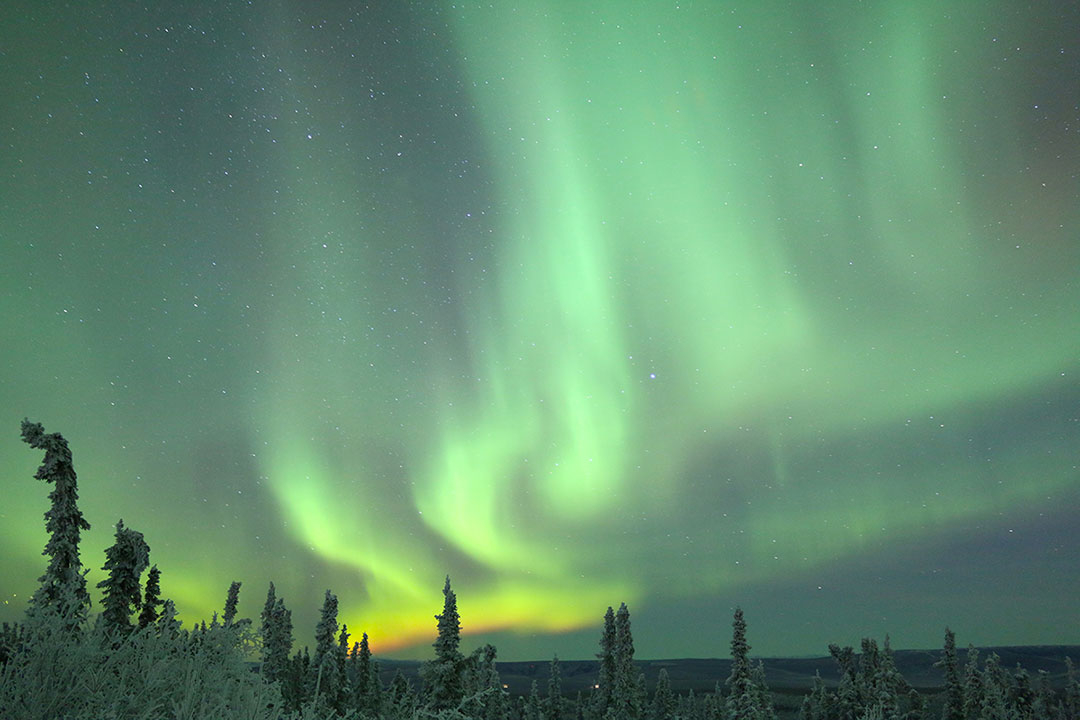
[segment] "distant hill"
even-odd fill
[[[650,693],[661,668],[666,668],[675,692],[684,694],[692,688],[696,694],[713,691],[718,681],[722,684],[729,674],[731,661],[727,659],[640,660],[634,664],[645,674]],[[785,694],[801,694],[810,688],[815,673],[819,673],[827,685],[836,685],[839,679],[836,663],[831,657],[812,658],[762,658],[765,665],[767,682],[773,691]],[[1011,669],[1019,665],[1034,675],[1040,670],[1049,672],[1053,687],[1064,686],[1065,660],[1067,656],[1080,660],[1080,646],[1020,646],[979,648],[983,660],[993,651],[1000,657],[1002,668]],[[941,670],[933,666],[942,657],[942,650],[898,650],[893,652],[897,668],[909,683],[920,690],[938,688],[944,685]],[[533,679],[537,682],[544,694],[549,675],[549,660],[518,662],[497,662],[497,668],[511,695],[528,694]],[[568,695],[584,692],[597,680],[597,661],[560,661],[563,692]],[[399,669],[419,688],[419,661],[380,660],[382,682],[387,685]],[[966,661],[966,649],[959,649],[961,666]]]

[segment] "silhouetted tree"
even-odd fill
[[[239,591],[242,583],[238,581],[233,581],[228,589],[226,602],[222,619],[224,625],[228,626],[233,624],[237,611]]]
[[[614,620],[615,639],[614,652],[614,673],[611,706],[614,710],[616,720],[638,720],[642,713],[642,699],[638,691],[637,678],[633,665],[634,649],[629,611],[625,603],[621,603]]]
[[[157,608],[164,603],[160,597],[160,571],[155,564],[149,570],[143,595],[142,607],[138,620],[138,625],[141,630],[154,623],[160,617]]]
[[[41,424],[24,419],[21,424],[21,439],[32,447],[45,451],[44,460],[33,477],[54,484],[49,496],[51,507],[44,515],[49,538],[43,551],[50,559],[45,572],[38,580],[40,585],[31,597],[29,614],[49,608],[70,619],[69,630],[77,627],[83,621],[90,606],[90,600],[80,559],[79,546],[82,531],[91,529],[78,507],[77,477],[73,466],[72,455],[67,442],[59,433],[46,434]]]
[[[616,675],[616,666],[615,651],[616,643],[615,616],[613,608],[609,605],[604,617],[604,624],[600,642],[600,651],[597,655],[599,662],[597,685],[592,697],[593,717],[603,720],[611,704]]]
[[[442,614],[436,615],[438,634],[434,644],[435,658],[422,666],[422,675],[429,708],[435,711],[456,708],[463,698],[462,666],[464,658],[459,650],[460,636],[460,620],[457,609],[456,596],[451,588],[449,575],[443,587],[444,603]]]
[[[268,682],[280,681],[284,687],[289,666],[289,658],[292,646],[292,629],[291,612],[285,607],[283,599],[276,597],[274,585],[271,581],[265,605],[261,614],[260,634],[262,639],[262,665],[260,671],[264,679]],[[282,691],[286,692],[283,686]]]
[[[140,608],[141,591],[140,576],[149,563],[149,548],[140,532],[125,527],[121,518],[117,523],[114,544],[105,551],[106,561],[102,568],[108,573],[108,577],[96,585],[103,590],[103,609],[100,620],[108,631],[117,633],[131,630],[130,616]]]
[[[338,643],[334,653],[337,670],[338,685],[334,697],[328,697],[329,704],[340,713],[351,703],[352,692],[347,672],[347,666],[350,634],[347,629],[347,625],[343,623],[338,636]]]
[[[171,599],[167,599],[163,602],[161,612],[155,623],[161,636],[175,638],[179,635],[181,628],[181,624],[176,618],[177,612],[174,604]]]
[[[350,660],[352,668],[352,706],[363,713],[373,716],[378,716],[381,704],[381,688],[378,677],[377,665],[372,659],[367,632],[364,632],[360,642],[354,644]]]

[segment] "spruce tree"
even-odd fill
[[[772,701],[772,697],[766,681],[764,662],[760,659],[752,666],[751,677],[753,686],[757,701],[757,710],[761,719],[765,720],[776,720],[777,716]]]
[[[411,719],[416,715],[418,704],[416,695],[409,680],[404,676],[399,668],[395,673],[388,688],[386,697],[387,717],[393,718]]]
[[[982,677],[983,694],[980,712],[981,720],[1013,720],[1014,715],[1009,703],[1009,684],[1005,671],[1001,668],[999,656],[995,653],[991,653],[985,662]]]
[[[435,616],[437,623],[437,637],[433,645],[435,652],[435,659],[427,662],[422,668],[427,703],[430,709],[438,711],[456,708],[463,698],[463,688],[462,673],[464,657],[459,650],[460,636],[460,620],[457,609],[456,596],[451,588],[449,575],[443,587],[444,604],[442,613]]]
[[[352,691],[354,707],[358,710],[374,716],[378,714],[381,701],[381,689],[378,678],[376,665],[372,659],[368,636],[364,631],[360,642],[354,644],[351,659],[353,669],[352,678],[353,682]]]
[[[563,702],[560,667],[558,658],[556,654],[551,661],[550,666],[547,701],[544,716],[544,720],[560,720],[562,716],[563,706]]]
[[[828,720],[830,707],[828,692],[818,670],[815,675],[810,693],[804,698],[800,708],[799,720]]]
[[[334,697],[330,699],[330,703],[339,713],[345,709],[347,705],[351,703],[351,698],[353,694],[353,689],[350,685],[347,673],[347,665],[350,634],[347,629],[347,625],[343,623],[338,636],[338,644],[335,650],[335,656],[337,667],[338,686]]]
[[[1065,716],[1069,720],[1080,720],[1080,673],[1077,672],[1071,657],[1066,657],[1066,682],[1063,701],[1063,708]]]
[[[672,720],[676,710],[676,699],[671,687],[669,675],[666,668],[660,668],[651,706],[650,720]]]
[[[1018,663],[1012,674],[1012,680],[1009,697],[1010,704],[1016,714],[1023,718],[1031,717],[1031,707],[1033,699],[1033,691],[1029,673]]]
[[[598,678],[593,699],[593,716],[602,720],[611,704],[613,690],[617,673],[616,668],[615,649],[616,645],[615,614],[613,609],[610,605],[605,613],[603,629],[600,641],[600,651],[597,655],[599,662]]]
[[[523,720],[543,720],[537,682],[534,678],[531,683],[531,688],[524,705]]]
[[[746,625],[741,608],[736,608],[732,625],[733,635],[731,644],[732,664],[730,675],[726,683],[729,690],[726,706],[726,717],[732,720],[759,720],[762,716],[760,693],[756,687],[749,658],[750,646],[746,638]]]
[[[308,674],[308,697],[317,698],[319,702],[332,707],[338,696],[341,684],[336,648],[338,600],[336,596],[328,589],[325,594],[320,620],[316,626],[315,639],[316,643]]]
[[[291,612],[286,607],[283,599],[277,597],[273,583],[271,581],[261,617],[260,633],[262,641],[262,663],[260,671],[263,678],[268,682],[280,681],[284,685],[289,667],[289,661],[292,645],[292,629]]]
[[[163,603],[160,597],[160,571],[155,564],[150,569],[148,573],[143,596],[142,608],[139,615],[138,624],[139,629],[143,629],[152,624],[158,619],[159,615],[157,608]]]
[[[967,720],[979,720],[981,713],[982,696],[983,694],[981,673],[979,669],[979,650],[970,644],[967,651],[967,660],[965,668],[964,689],[964,715]]]
[[[140,576],[149,563],[149,548],[140,532],[125,527],[121,518],[117,523],[114,544],[106,550],[106,561],[102,568],[109,576],[96,586],[103,589],[103,611],[100,618],[107,632],[119,633],[131,630],[130,616],[140,608],[141,591]]]
[[[904,718],[906,720],[928,720],[929,717],[927,711],[928,703],[927,699],[923,696],[914,688],[910,688],[908,692],[908,710]]]
[[[239,591],[242,583],[238,581],[233,581],[228,589],[226,602],[222,619],[225,626],[229,626],[233,624],[237,611]]]
[[[641,704],[637,689],[637,676],[634,670],[633,661],[634,651],[629,610],[624,602],[616,613],[614,622],[615,636],[614,659],[614,673],[611,703],[615,710],[615,719],[620,720],[638,720],[641,715]]]
[[[90,606],[90,599],[79,555],[80,532],[91,529],[78,507],[77,479],[68,442],[58,433],[46,434],[42,425],[23,418],[21,425],[21,439],[33,448],[45,451],[44,460],[33,477],[54,484],[49,496],[51,507],[44,515],[49,538],[42,553],[50,558],[45,573],[38,579],[40,585],[31,597],[29,610],[31,617],[39,610],[52,609],[68,619],[70,629],[74,629],[83,621]]]
[[[943,720],[965,720],[963,685],[960,678],[954,633],[947,627],[945,633],[945,640],[943,657],[936,665],[942,667],[945,675],[945,703],[942,714]]]
[[[181,629],[181,624],[176,618],[177,612],[174,604],[171,599],[167,599],[163,602],[161,612],[155,623],[158,632],[163,636],[169,638],[177,638]]]
[[[1039,669],[1033,692],[1030,713],[1031,717],[1035,719],[1055,720],[1060,717],[1060,706],[1050,682],[1050,677],[1047,671]]]

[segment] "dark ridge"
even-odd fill
[[[692,688],[696,694],[713,691],[718,681],[722,685],[730,673],[731,661],[727,659],[636,660],[634,665],[644,673],[650,692],[661,668],[667,668],[673,691],[684,694]],[[815,673],[819,673],[827,685],[835,686],[839,680],[836,663],[830,656],[812,658],[763,658],[767,683],[772,691],[783,694],[801,694],[810,689]],[[1000,656],[1002,668],[1011,669],[1019,665],[1033,675],[1042,670],[1049,673],[1052,687],[1059,688],[1064,686],[1066,656],[1080,660],[1080,646],[1062,646],[978,647],[982,661],[992,652]],[[944,684],[941,669],[934,666],[942,657],[942,650],[893,650],[895,665],[908,683],[920,690],[936,690]],[[500,678],[512,695],[528,694],[534,679],[543,690],[549,675],[549,660],[538,661],[496,662]],[[564,694],[573,695],[579,691],[586,692],[597,679],[597,660],[564,661],[559,660]],[[385,686],[399,669],[418,688],[420,661],[380,659],[381,679]],[[966,649],[959,648],[960,663],[965,663]]]

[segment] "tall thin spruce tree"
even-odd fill
[[[729,690],[729,694],[724,705],[724,716],[730,720],[761,720],[772,717],[774,713],[768,694],[768,690],[764,686],[764,673],[763,668],[756,677],[749,659],[750,646],[746,637],[746,623],[741,608],[736,607],[732,624],[733,632],[731,645],[732,663],[731,671],[726,683]]]
[[[459,649],[461,629],[455,594],[451,588],[449,575],[443,587],[444,604],[442,613],[435,616],[437,623],[437,637],[433,646],[435,650],[435,659],[426,663],[422,668],[423,680],[429,708],[435,711],[447,710],[457,707],[463,698],[464,693],[462,674],[464,658]]]
[[[310,667],[308,681],[309,697],[318,697],[319,701],[331,704],[336,701],[341,685],[336,649],[338,599],[328,588],[325,594],[320,620],[316,627],[315,639],[316,644]]]
[[[544,720],[561,720],[563,709],[563,701],[560,665],[556,654],[553,658],[550,664],[549,680],[548,685],[548,693],[544,710]]]
[[[31,617],[39,610],[51,609],[68,618],[72,628],[76,627],[84,620],[91,603],[79,554],[80,533],[91,528],[78,507],[77,479],[68,442],[58,433],[46,434],[41,424],[24,419],[21,424],[21,439],[35,449],[45,450],[44,460],[33,477],[54,484],[49,496],[51,507],[44,515],[49,538],[43,551],[50,559],[45,572],[38,580],[40,585],[31,597],[29,612]]]
[[[631,629],[630,614],[626,604],[622,603],[615,615],[614,626],[615,633],[614,664],[615,673],[611,700],[616,720],[638,720],[641,715],[641,699],[637,690],[637,675],[633,667],[634,648]]]
[[[615,647],[616,643],[615,620],[615,614],[613,608],[609,606],[605,614],[602,634],[600,640],[600,652],[596,655],[599,662],[597,685],[593,698],[593,716],[601,719],[605,717],[611,704],[616,672]]]
[[[141,591],[140,576],[149,563],[149,548],[141,532],[125,527],[121,518],[117,523],[114,544],[106,550],[106,561],[102,568],[108,574],[107,578],[96,585],[103,590],[101,622],[108,632],[121,633],[132,629],[130,618],[141,606]]]
[[[228,626],[232,625],[237,613],[239,591],[242,583],[238,581],[233,581],[228,589],[226,602],[222,619],[224,625]]]
[[[289,660],[292,647],[292,628],[291,611],[287,609],[282,598],[277,597],[274,585],[271,581],[261,616],[260,634],[262,639],[262,664],[260,670],[262,677],[268,682],[278,681],[284,686],[289,666]]]
[[[148,572],[143,595],[142,607],[138,620],[138,625],[141,630],[154,623],[159,617],[158,607],[163,604],[160,594],[160,572],[157,566],[153,565]]]
[[[676,697],[671,687],[669,675],[666,668],[660,668],[652,702],[650,716],[651,720],[672,720],[676,710]]]
[[[955,640],[955,635],[952,630],[946,627],[943,657],[936,665],[943,668],[945,679],[945,702],[942,713],[942,720],[965,720],[963,684],[960,675]]]

